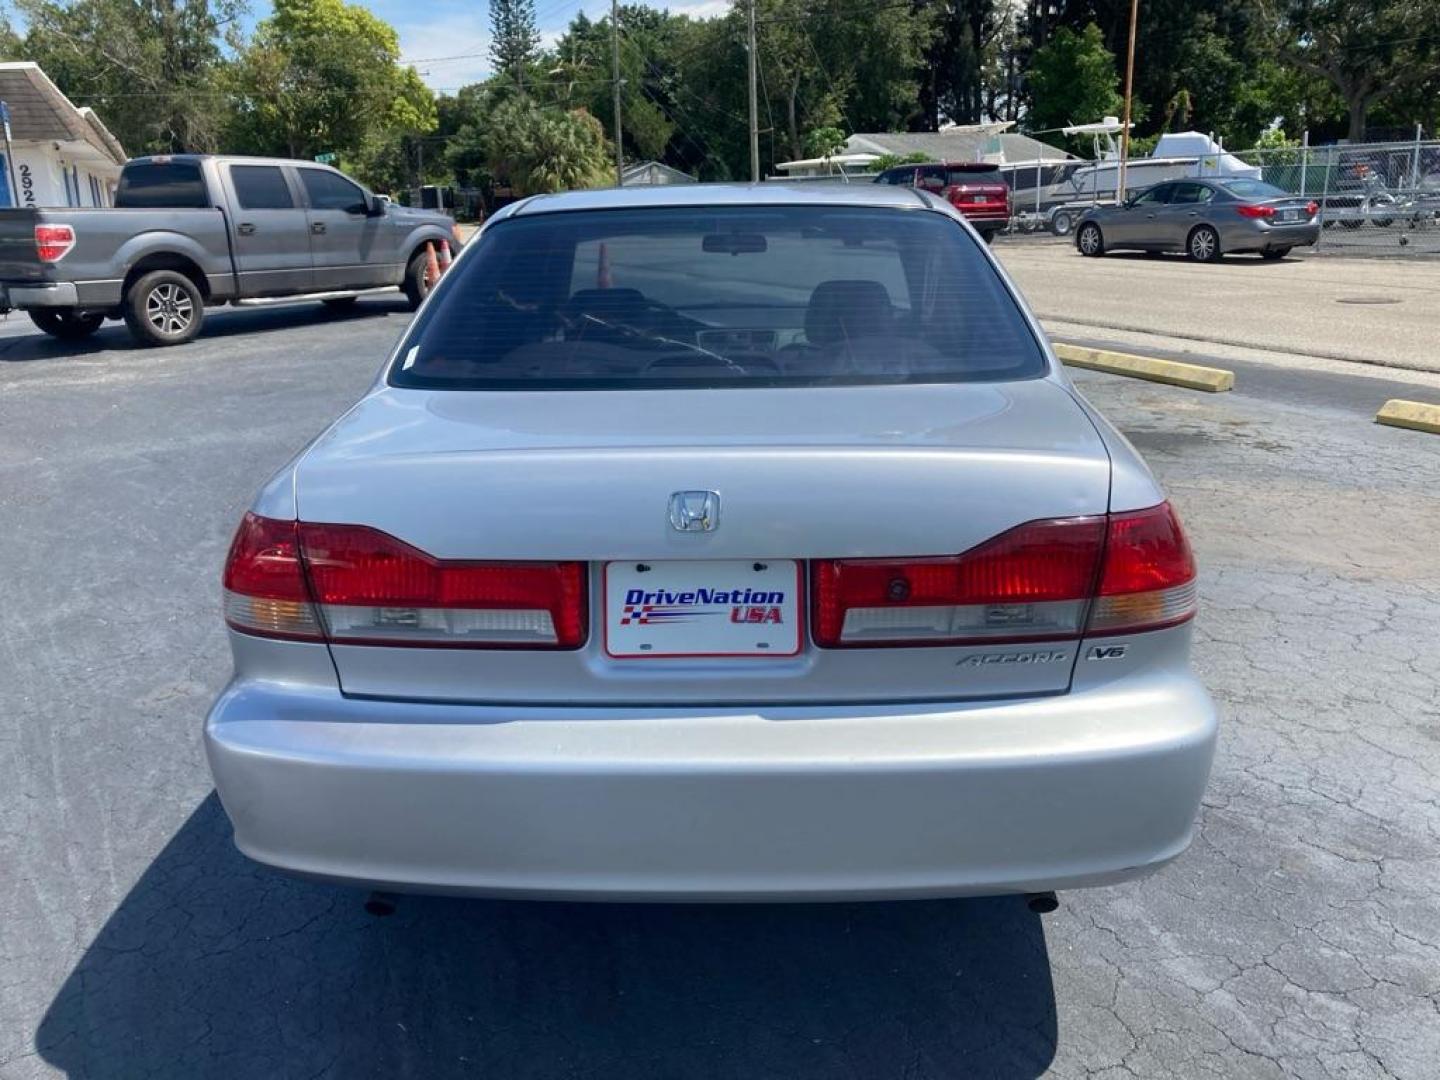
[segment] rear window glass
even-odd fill
[[[122,172],[114,205],[120,208],[202,208],[211,206],[199,163],[194,162],[170,162],[128,165]]]
[[[290,209],[294,207],[293,199],[280,167],[276,166],[254,166],[236,165],[230,167],[230,173],[240,207],[244,209]]]
[[[974,240],[952,219],[927,210],[808,207],[726,207],[545,213],[506,219],[484,231],[407,335],[390,375],[391,385],[438,388],[540,389],[821,385],[998,380],[1040,376],[1046,370],[1043,354],[1014,300]]]
[[[1250,199],[1267,199],[1283,197],[1290,195],[1284,189],[1261,181],[1248,179],[1234,179],[1219,182],[1221,186],[1236,197]]]

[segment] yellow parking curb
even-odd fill
[[[1067,365],[1148,380],[1208,392],[1230,391],[1234,385],[1234,373],[1228,370],[1068,344],[1057,343],[1052,346],[1057,356]]]
[[[1440,434],[1440,405],[1397,399],[1391,399],[1385,403],[1377,413],[1375,419],[1376,423],[1432,433]]]

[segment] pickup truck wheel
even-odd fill
[[[29,310],[28,314],[36,327],[57,339],[71,341],[87,338],[97,331],[104,322],[104,316],[100,314],[86,313],[78,313],[70,310],[41,308]]]
[[[429,287],[426,281],[427,271],[427,254],[423,249],[414,255],[408,263],[402,288],[412,311],[417,309],[428,294]]]
[[[198,286],[185,275],[171,270],[157,270],[143,276],[132,285],[123,303],[125,321],[135,339],[143,345],[165,346],[183,343],[192,339],[199,331],[203,320],[204,302]]]

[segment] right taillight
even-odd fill
[[[585,642],[588,625],[585,565],[579,562],[463,561],[438,559],[378,530],[363,526],[282,521],[247,514],[233,543],[224,578],[226,619],[234,629],[259,635],[352,644],[490,648],[502,647],[577,648]]]
[[[812,635],[817,645],[830,648],[913,645],[943,645],[1047,641],[1160,628],[1188,620],[1195,611],[1195,566],[1188,544],[1173,509],[1166,503],[1145,510],[1100,516],[1034,521],[1010,530],[961,555],[935,558],[815,560],[811,567]]]
[[[1191,618],[1196,610],[1196,568],[1193,555],[1175,511],[1168,502],[1145,510],[1109,515],[1104,565],[1088,624],[1090,633],[1115,633],[1171,626]]]

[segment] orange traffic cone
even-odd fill
[[[449,242],[442,239],[439,243],[439,270],[441,274],[448,270],[453,260],[451,255]]]
[[[427,242],[426,286],[431,289],[438,281],[441,273],[438,261],[434,242]]]

